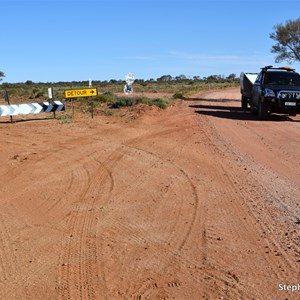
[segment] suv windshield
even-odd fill
[[[264,80],[264,84],[269,85],[285,85],[300,86],[300,76],[298,73],[294,72],[287,72],[273,71],[271,72],[266,72]]]

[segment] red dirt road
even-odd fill
[[[270,121],[261,122],[249,113],[240,110],[239,93],[237,88],[195,95],[187,101],[164,110],[152,109],[146,111],[139,118],[126,123],[121,118],[78,116],[70,124],[56,120],[35,120],[10,124],[0,118],[0,180],[0,299],[252,299],[300,299],[300,291],[281,290],[300,283],[300,117],[271,116]]]

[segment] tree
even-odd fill
[[[285,25],[279,24],[273,27],[275,31],[270,34],[270,38],[278,42],[272,47],[271,52],[277,54],[275,61],[277,63],[285,60],[292,64],[295,60],[300,62],[300,18],[294,20],[288,20]]]
[[[229,80],[235,80],[236,78],[236,74],[232,73],[233,74],[229,74],[227,78]]]
[[[175,77],[175,80],[185,80],[188,78],[183,74],[180,75]]]
[[[24,83],[27,85],[33,85],[33,81],[29,80],[28,80]]]
[[[211,75],[207,77],[206,80],[212,82],[216,82],[220,81],[224,79],[224,76],[220,75]]]
[[[0,71],[0,82],[1,80],[2,82],[2,78],[1,77],[5,77],[5,76],[4,72]]]
[[[157,77],[157,81],[171,81],[172,80],[172,76],[170,75],[164,75],[162,76],[158,78]]]

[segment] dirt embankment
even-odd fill
[[[261,122],[249,113],[240,110],[239,93],[237,88],[195,95],[187,101],[164,110],[154,109],[143,111],[138,119],[126,123],[106,117],[78,116],[70,123],[53,120],[35,120],[9,124],[0,119],[0,179],[0,299],[269,299],[300,299],[300,291],[282,291],[284,285],[300,284],[300,170],[300,116],[291,119],[281,116],[272,116],[270,121]]]

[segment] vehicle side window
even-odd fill
[[[300,86],[300,75],[297,73],[291,73],[288,84],[291,85]]]

